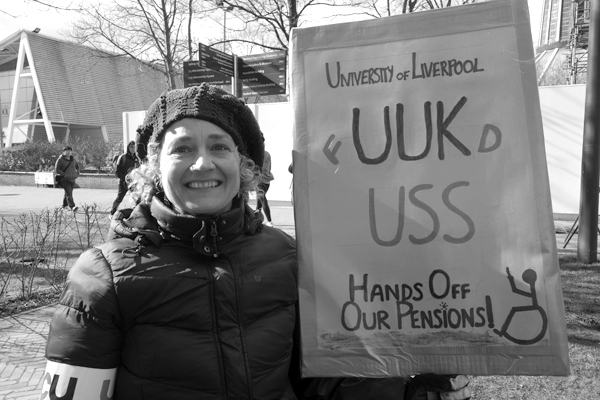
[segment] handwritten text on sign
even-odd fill
[[[394,75],[394,65],[374,67],[357,71],[344,72],[343,68],[340,62],[336,62],[336,68],[330,68],[329,63],[326,63],[326,73],[328,85],[332,88],[345,87],[383,83],[391,83],[395,79],[399,81],[411,79],[423,79],[432,77],[445,76],[449,77],[464,74],[483,72],[485,70],[479,67],[479,61],[477,57],[472,60],[461,60],[451,59],[418,64],[417,59],[417,53],[412,52],[412,70],[405,70]]]
[[[478,59],[462,61],[453,59],[420,64],[420,70],[417,74],[417,53],[412,53],[413,69],[397,74],[397,80],[418,79],[439,76],[450,76],[471,73],[483,72]],[[472,151],[451,132],[450,125],[469,100],[463,95],[451,108],[446,116],[445,111],[448,107],[441,101],[436,102],[435,121],[435,140],[437,144],[437,157],[441,160],[445,159],[444,138],[462,154],[469,157]],[[425,147],[420,154],[409,155],[406,150],[404,125],[405,107],[403,103],[396,103],[395,110],[397,151],[399,159],[405,161],[414,161],[426,158],[430,153],[434,139],[434,119],[431,102],[427,101],[423,104],[425,127]],[[325,71],[328,83],[332,88],[389,82],[394,78],[394,66],[367,69],[356,72],[342,73],[340,63],[337,61],[337,79],[333,80],[330,73],[329,63],[325,63]],[[364,165],[374,165],[383,163],[390,157],[393,141],[389,105],[383,108],[383,121],[385,140],[385,147],[378,157],[369,157],[365,155],[360,134],[360,108],[352,108],[352,132],[353,144],[358,158]],[[406,199],[406,188],[402,185],[399,189],[398,218],[398,227],[395,237],[389,240],[382,240],[377,233],[375,213],[375,189],[369,188],[369,217],[371,234],[374,241],[383,246],[395,246],[401,241],[404,224],[403,218]],[[432,233],[420,239],[410,235],[409,239],[412,244],[423,244],[431,242],[438,236],[440,229],[440,220],[435,210],[419,199],[418,192],[434,189],[432,184],[421,184],[408,190],[408,199],[413,205],[429,214],[433,224]],[[461,237],[443,236],[444,241],[457,244],[466,242],[472,238],[475,232],[474,222],[465,211],[450,202],[450,195],[452,191],[461,187],[469,186],[469,182],[459,181],[448,185],[441,194],[443,204],[451,211],[463,219],[467,227],[467,233]],[[480,153],[489,153],[501,147],[502,131],[495,125],[486,123],[483,127],[477,150]],[[341,148],[341,141],[334,143],[335,135],[331,134],[322,149],[325,155],[335,166],[340,162],[335,155]]]
[[[369,283],[369,274],[351,274],[348,278],[348,300],[341,306],[340,323],[345,332],[366,331],[428,331],[469,330],[486,327],[496,334],[496,339],[472,332],[468,342],[496,343],[501,337],[518,344],[532,344],[540,342],[547,334],[547,313],[537,302],[535,283],[538,277],[533,269],[527,269],[523,275],[523,281],[531,286],[529,291],[518,289],[510,270],[505,268],[512,293],[532,298],[532,305],[512,309],[500,330],[495,328],[492,296],[486,295],[479,306],[477,297],[470,299],[466,308],[445,303],[449,300],[464,300],[472,292],[471,283],[451,281],[450,275],[442,269],[432,271],[427,282],[392,284]],[[394,140],[398,158],[403,161],[425,160],[430,154],[442,162],[446,157],[445,142],[467,158],[475,151],[481,154],[490,153],[500,148],[502,143],[502,130],[492,123],[482,123],[481,133],[476,143],[469,143],[453,134],[451,124],[469,103],[468,96],[461,96],[456,102],[448,105],[441,101],[436,102],[434,112],[430,100],[423,103],[424,137],[424,148],[419,154],[409,154],[406,147],[405,114],[414,114],[400,102],[395,104],[395,115],[391,115],[389,106],[383,106],[382,149],[380,154],[367,156],[361,137],[361,108],[352,107],[352,140],[353,150],[360,164],[372,166],[382,164],[391,157]],[[329,63],[325,63],[325,76],[330,89],[354,87],[414,79],[457,76],[484,72],[485,68],[479,58],[462,60],[452,59],[419,63],[417,53],[412,52],[412,69],[395,74],[394,64],[347,72],[339,61],[332,70]],[[431,231],[424,236],[408,235],[408,241],[416,246],[433,242],[439,235],[442,228],[438,211],[424,200],[424,194],[437,189],[433,184],[418,184],[410,188],[403,186],[398,187],[398,207],[395,237],[383,240],[377,230],[375,187],[368,190],[369,227],[372,240],[379,245],[387,247],[398,245],[402,240],[407,201],[430,217]],[[451,201],[451,192],[470,186],[469,181],[460,180],[449,184],[438,191],[445,209],[443,213],[453,213],[463,221],[466,229],[462,236],[441,235],[443,241],[453,244],[463,244],[473,239],[476,229],[474,219],[467,214],[468,205],[462,206]],[[537,316],[537,333],[528,337],[516,337],[507,332],[517,312],[534,312]],[[344,143],[331,133],[324,144],[323,153],[332,164],[339,165],[337,154]],[[322,344],[337,341],[328,334],[324,334]],[[431,309],[431,300],[439,300],[438,308]],[[373,142],[375,132],[369,131],[368,135],[369,143]],[[437,154],[431,154],[434,141],[437,146]],[[392,134],[392,117],[397,130]],[[379,310],[373,308],[373,304],[382,304]]]

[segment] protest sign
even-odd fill
[[[300,269],[299,280],[303,375],[308,376],[398,376],[426,372],[445,374],[567,375],[569,371],[566,331],[528,11],[526,0],[501,0],[374,20],[296,29],[292,33],[292,90],[294,113],[294,170],[295,216]]]

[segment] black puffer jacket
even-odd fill
[[[297,294],[297,265],[294,239],[279,230],[262,226],[260,218],[241,200],[239,206],[214,219],[201,219],[175,214],[155,197],[151,206],[137,206],[122,225],[114,221],[111,241],[83,253],[70,271],[67,285],[51,324],[46,356],[50,361],[94,368],[118,368],[114,399],[206,400],[215,399],[283,399],[290,393],[288,374],[292,350]]]

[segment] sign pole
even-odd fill
[[[242,81],[240,77],[240,64],[238,56],[234,54],[233,56],[234,58],[234,75],[232,78],[232,91],[235,96],[239,98],[242,97]]]
[[[591,9],[590,14],[590,25],[588,55],[588,66],[586,92],[582,162],[580,209],[579,215],[580,219],[579,237],[577,250],[578,260],[588,264],[597,261],[597,242],[599,179],[599,163],[598,158],[600,146],[600,117],[597,112],[597,106],[599,102],[599,92],[597,88],[600,77],[600,25],[600,5],[596,2],[590,2]]]

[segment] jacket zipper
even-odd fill
[[[244,365],[246,380],[246,386],[248,391],[249,399],[253,399],[253,391],[250,370],[248,363],[244,331],[241,321],[242,313],[240,296],[241,288],[241,283],[235,266],[232,259],[228,255],[224,255],[224,257],[228,262],[231,268],[231,272],[233,276],[234,282],[235,304],[238,318],[238,329],[240,333],[240,338],[242,346],[242,356],[244,361]]]
[[[209,282],[211,315],[213,327],[213,335],[216,346],[215,347],[217,354],[221,391],[222,391],[224,400],[229,397],[225,378],[225,368],[222,361],[222,353],[221,344],[219,339],[218,326],[218,320],[216,308],[216,303],[217,303],[215,291],[215,281],[216,279],[213,274],[210,265],[207,265]]]
[[[244,331],[240,321],[241,315],[241,303],[239,297],[241,288],[240,287],[240,283],[238,275],[232,259],[228,255],[223,255],[229,264],[234,281],[234,287],[235,301],[238,323],[238,329],[240,333],[240,338],[242,345],[242,354],[244,361],[244,366],[246,378],[246,386],[249,393],[249,399],[253,398],[251,378],[245,345],[245,338],[243,333]],[[218,257],[217,253],[217,238],[218,234],[217,227],[217,219],[211,219],[211,229],[210,233],[213,239],[214,251],[214,257]],[[214,286],[215,277],[211,275],[211,282]],[[213,292],[213,302],[215,302],[214,296]]]
[[[217,238],[218,234],[217,229],[217,223],[216,219],[212,219],[211,222],[211,230],[210,235],[211,233],[214,248],[214,252],[213,256],[216,257],[218,253],[217,248]]]

